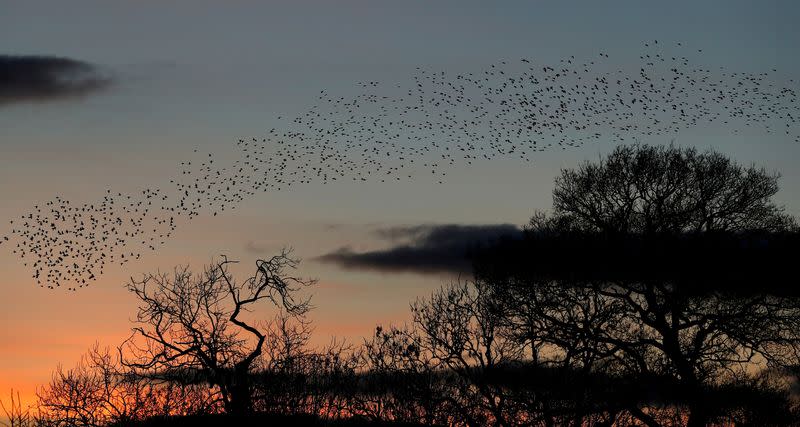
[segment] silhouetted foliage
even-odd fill
[[[354,417],[338,420],[330,420],[311,414],[292,415],[284,414],[259,413],[240,416],[225,414],[178,417],[154,417],[143,422],[114,424],[114,427],[182,427],[225,426],[248,427],[277,426],[320,427],[359,427],[363,426],[378,427],[417,427],[421,424],[415,423],[370,420],[363,417]]]
[[[161,415],[180,415],[213,413],[219,410],[215,393],[205,385],[191,380],[191,376],[174,372],[157,380],[140,374],[121,363],[119,355],[95,345],[83,357],[75,367],[68,369],[59,366],[53,374],[50,382],[37,390],[39,412],[37,426],[102,426],[114,423],[134,422]]]
[[[794,221],[770,200],[778,190],[776,175],[754,167],[744,168],[717,153],[670,147],[631,146],[618,148],[599,164],[586,163],[576,170],[564,170],[555,183],[553,213],[534,215],[522,241],[509,241],[477,257],[476,275],[489,283],[511,312],[508,319],[533,352],[534,361],[542,359],[583,370],[630,378],[673,377],[680,399],[665,394],[662,387],[653,387],[654,398],[686,406],[687,425],[704,425],[715,418],[726,400],[713,397],[755,370],[780,371],[798,364],[800,345],[800,300],[790,275],[789,250],[799,241]],[[650,406],[637,402],[624,408],[645,424],[660,426],[661,422],[649,412]]]

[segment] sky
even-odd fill
[[[12,1],[0,0],[0,54],[64,57],[94,65],[111,83],[77,96],[0,103],[0,218],[12,219],[30,211],[33,206],[57,196],[83,203],[100,200],[107,190],[131,192],[163,184],[178,175],[178,165],[197,151],[232,157],[231,145],[239,138],[262,135],[280,123],[279,116],[293,117],[310,108],[321,89],[338,96],[356,95],[358,81],[408,82],[417,68],[457,72],[481,69],[496,61],[526,57],[548,65],[566,57],[589,58],[606,51],[622,67],[650,39],[703,49],[702,62],[709,67],[755,73],[776,69],[775,79],[796,89],[800,70],[798,19],[800,6],[796,1],[505,1],[223,1]],[[454,278],[443,271],[386,273],[372,269],[349,269],[317,259],[345,247],[353,251],[368,251],[392,245],[388,230],[435,224],[486,225],[524,225],[534,210],[550,208],[553,179],[560,170],[609,152],[616,143],[602,140],[583,147],[542,151],[530,162],[496,159],[453,168],[443,183],[426,176],[395,183],[313,183],[251,197],[232,211],[181,223],[170,240],[139,260],[109,271],[90,286],[75,292],[41,289],[30,278],[30,272],[7,247],[0,246],[0,390],[19,389],[29,399],[59,363],[71,367],[94,341],[113,346],[128,335],[137,303],[122,286],[133,276],[186,264],[199,267],[221,253],[242,261],[236,272],[244,278],[258,259],[289,245],[302,260],[300,274],[320,279],[314,294],[315,343],[325,343],[334,335],[357,343],[378,324],[408,320],[408,303]],[[800,215],[800,145],[789,137],[752,131],[735,134],[721,127],[707,126],[640,142],[713,148],[744,164],[754,163],[782,173],[781,190],[776,198],[791,214]],[[0,220],[0,236],[9,235],[13,225]]]

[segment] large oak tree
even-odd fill
[[[556,363],[575,369],[637,379],[656,378],[675,387],[655,386],[645,394],[653,397],[643,403],[641,390],[628,401],[608,402],[610,412],[626,410],[647,425],[660,425],[656,409],[662,401],[683,409],[688,426],[702,426],[729,409],[714,392],[760,371],[773,371],[797,366],[800,353],[800,301],[795,278],[784,274],[792,271],[788,251],[798,243],[796,222],[773,199],[778,190],[778,175],[753,166],[745,167],[716,152],[669,146],[620,146],[604,159],[562,171],[555,181],[552,213],[537,213],[531,220],[523,240],[506,242],[477,256],[476,276],[492,284],[511,312],[509,320],[536,360]]]

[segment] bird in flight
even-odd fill
[[[140,259],[144,253],[154,251],[171,238],[179,223],[205,215],[215,216],[265,192],[284,191],[302,184],[341,182],[392,182],[414,180],[444,184],[449,170],[499,158],[532,162],[539,151],[574,149],[603,139],[619,142],[676,136],[690,128],[718,125],[734,134],[755,129],[800,143],[799,110],[794,81],[782,82],[774,70],[759,73],[704,67],[696,56],[703,50],[691,50],[678,43],[669,44],[662,41],[646,42],[634,65],[620,66],[604,51],[583,60],[570,56],[551,64],[538,63],[534,58],[495,62],[478,71],[459,73],[417,67],[405,83],[385,85],[377,81],[358,82],[352,95],[336,96],[323,89],[306,111],[292,118],[277,117],[280,125],[259,136],[236,138],[227,150],[234,150],[236,160],[223,165],[213,153],[200,153],[195,148],[178,167],[176,175],[157,188],[146,188],[134,194],[109,191],[91,203],[74,204],[58,195],[11,221],[11,234],[0,239],[31,270],[32,278],[42,287],[76,289],[96,281],[109,269]]]

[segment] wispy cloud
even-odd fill
[[[20,102],[38,102],[77,97],[82,97],[105,88],[111,83],[111,77],[97,66],[86,62],[62,57],[43,56],[0,55],[0,106]]]
[[[262,255],[268,251],[267,247],[256,242],[252,240],[248,240],[245,245],[244,250],[249,254],[258,255]]]
[[[520,237],[522,232],[515,224],[473,225],[445,224],[444,225],[424,224],[420,225],[380,228],[373,232],[377,237],[393,242],[393,246],[385,249],[363,252],[356,252],[347,246],[316,258],[319,261],[334,264],[347,269],[402,272],[413,272],[425,274],[436,274],[444,272],[459,273],[472,271],[469,257],[470,251],[480,246],[485,245],[504,237]]]

